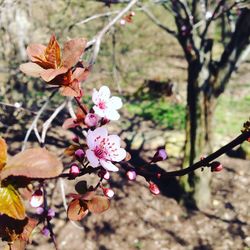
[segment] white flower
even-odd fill
[[[120,137],[116,135],[108,135],[108,131],[105,127],[101,127],[99,128],[98,128],[93,131],[89,130],[87,136],[87,144],[89,148],[89,149],[86,150],[86,154],[87,158],[90,163],[91,166],[95,168],[101,165],[104,168],[109,171],[118,171],[118,168],[111,161],[118,162],[122,160],[126,157],[126,153],[125,149],[121,148],[120,147]]]
[[[95,88],[93,91],[92,98],[92,100],[95,105],[93,108],[95,112],[98,116],[107,118],[109,120],[118,120],[120,116],[118,112],[116,111],[122,107],[122,103],[121,98],[114,96],[110,98],[110,89],[106,86],[102,86],[98,92]]]

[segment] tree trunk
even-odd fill
[[[188,76],[187,101],[186,130],[185,153],[183,163],[184,167],[191,165],[203,155],[211,154],[212,150],[212,128],[214,109],[216,100],[211,94],[211,89],[208,89],[211,85],[207,83],[207,88],[202,90],[199,86],[204,82],[205,76],[199,62],[197,61],[189,63]],[[210,202],[210,179],[211,174],[208,168],[203,171],[197,170],[196,172],[181,178],[180,182],[186,194],[188,194],[186,201],[188,205],[196,206],[201,209],[207,206]]]

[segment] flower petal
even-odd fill
[[[73,39],[66,42],[64,44],[62,59],[63,66],[67,68],[68,69],[75,65],[79,60],[81,55],[82,55],[86,46],[87,42],[88,41],[84,38],[79,38],[77,39]]]
[[[109,161],[107,161],[102,159],[101,158],[100,163],[102,166],[104,168],[109,171],[117,172],[119,170],[118,167],[117,168],[114,164]]]
[[[121,140],[119,136],[117,135],[109,135],[108,138],[109,142],[114,145],[113,146],[113,147],[118,148],[120,148],[120,142]]]
[[[106,101],[109,100],[110,94],[110,89],[106,86],[102,86],[99,91],[98,93],[99,95],[99,99]]]
[[[94,104],[98,104],[99,102],[99,94],[97,90],[95,89],[93,89],[92,98],[92,100]]]
[[[120,117],[119,113],[114,109],[109,108],[105,110],[105,117],[109,120],[118,120]]]
[[[109,100],[107,105],[109,106],[107,107],[112,107],[114,109],[120,109],[122,106],[123,105],[122,102],[121,98],[114,96],[109,99],[111,100]]]
[[[37,64],[36,63],[28,62],[30,63],[25,63],[20,65],[20,67],[19,67],[22,72],[30,76],[36,77],[40,77],[41,73],[45,71],[44,69]]]
[[[123,160],[126,156],[126,150],[122,148],[120,148],[116,150],[115,153],[116,154],[110,155],[111,160],[117,162],[119,162]]]
[[[101,117],[105,117],[105,110],[104,109],[100,109],[98,106],[94,106],[93,109],[96,115],[100,116]]]
[[[108,136],[108,132],[106,128],[104,127],[100,127],[94,130],[95,131],[88,130],[87,139],[87,144],[90,149],[93,149],[97,146],[95,145],[99,145],[99,144],[102,139],[107,137]]]
[[[86,156],[91,166],[94,168],[98,167],[100,164],[99,160],[96,156],[92,150],[88,149],[86,151]]]

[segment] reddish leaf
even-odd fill
[[[24,73],[30,76],[35,77],[40,77],[41,73],[44,72],[44,69],[37,64],[36,63],[28,62],[30,63],[25,63],[20,65],[19,69]]]
[[[52,68],[57,68],[61,65],[61,61],[60,48],[58,41],[57,41],[55,36],[54,33],[51,37],[48,45],[45,52],[45,57],[48,62],[52,65]]]
[[[75,151],[81,147],[78,145],[70,145],[69,147],[64,150],[64,154],[68,156],[74,156]]]
[[[44,56],[46,50],[46,46],[39,44],[30,44],[27,48],[27,54],[29,58],[32,62],[39,62],[42,60],[38,58]]]
[[[38,220],[37,220],[33,218],[28,218],[28,222],[25,226],[23,231],[19,238],[20,238],[20,240],[28,242],[26,241],[28,241],[30,237],[32,232],[35,228],[38,223]]]
[[[75,199],[71,201],[68,207],[67,214],[67,215],[69,219],[74,221],[78,221],[84,218],[88,213],[88,208],[86,202],[83,201],[78,199]]]
[[[15,189],[12,185],[8,185],[7,187],[0,187],[0,214],[4,214],[7,215],[12,218],[19,220],[23,220],[25,217],[25,209],[19,195]]]
[[[63,86],[59,89],[61,94],[64,96],[69,96],[76,97],[80,96],[81,93],[80,84],[78,80],[74,79],[73,81],[68,84],[70,85],[68,85]]]
[[[73,79],[77,79],[80,82],[85,81],[87,78],[90,72],[88,68],[82,68],[78,67],[78,69],[77,67],[73,73],[72,79],[73,77]]]
[[[4,139],[0,137],[0,172],[5,165],[7,160],[7,145]]]
[[[60,175],[63,169],[62,163],[58,160],[59,159],[44,148],[35,148],[33,149],[28,149],[16,155],[8,161],[1,173],[1,179],[4,179],[11,175],[16,176],[24,176],[30,178],[51,178]]]
[[[101,196],[94,196],[92,199],[87,202],[87,204],[89,211],[93,212],[94,213],[101,213],[107,210],[108,208],[109,210],[110,205],[110,201],[107,197]]]
[[[67,72],[68,70],[68,69],[64,67],[60,67],[62,68],[54,69],[52,68],[44,70],[41,74],[42,79],[47,82],[48,82],[52,81],[55,77],[61,74],[63,74]]]
[[[87,40],[84,38],[77,38],[79,39],[74,39],[69,41],[65,43],[64,44],[62,59],[62,62],[63,66],[69,69],[70,68],[73,66],[79,61],[80,57],[83,53],[87,43]]]

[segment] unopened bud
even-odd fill
[[[150,181],[149,184],[149,189],[152,194],[157,195],[161,192],[160,191],[157,185],[154,183]]]
[[[43,235],[47,237],[49,237],[50,233],[49,229],[46,227],[44,227],[41,232],[42,232]]]
[[[103,169],[101,169],[98,174],[98,176],[106,180],[109,180],[110,176],[110,174],[107,170]]]
[[[50,220],[55,217],[55,211],[53,209],[49,209],[47,215],[49,220]]]
[[[126,20],[125,19],[121,19],[120,21],[120,25],[124,26],[126,24]]]
[[[131,16],[135,16],[135,12],[133,11],[131,11],[130,14]]]
[[[219,162],[217,161],[215,161],[210,164],[211,168],[211,171],[214,172],[219,172],[223,169],[223,165]]]
[[[73,142],[78,143],[79,143],[79,137],[78,136],[74,136],[72,139]]]
[[[136,180],[137,175],[135,171],[133,170],[131,170],[127,172],[126,175],[128,179],[128,180],[132,181]]]
[[[80,170],[77,164],[76,165],[75,163],[71,165],[69,173],[74,177],[77,177],[79,175],[80,171]]]
[[[97,126],[100,119],[100,117],[96,114],[92,113],[88,113],[86,116],[84,121],[87,126],[90,127],[95,127]]]
[[[42,215],[44,212],[44,208],[42,207],[38,207],[37,209],[36,207],[36,212],[38,215]]]
[[[76,156],[78,160],[82,161],[83,160],[85,156],[85,152],[81,149],[77,149],[75,152],[75,156]]]
[[[33,193],[31,198],[30,201],[30,205],[35,208],[37,208],[41,206],[43,204],[44,200],[43,194],[42,190],[39,189],[37,190]]]
[[[154,156],[153,157],[152,162],[154,162],[163,161],[167,159],[167,157],[168,157],[166,152],[165,149],[158,149]]]
[[[114,196],[114,191],[112,189],[108,188],[106,188],[102,187],[103,193],[106,197],[111,198]]]

